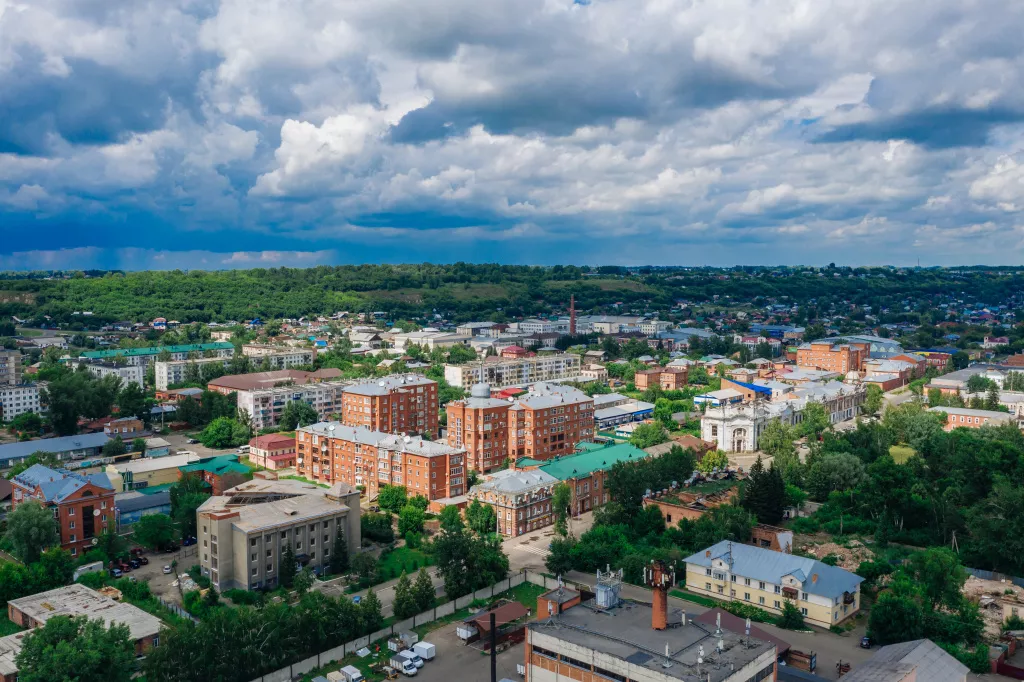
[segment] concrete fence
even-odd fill
[[[537,573],[526,571],[512,576],[495,584],[436,607],[370,634],[292,664],[286,667],[252,680],[252,682],[290,682],[295,676],[300,676],[350,655],[374,642],[385,639],[393,635],[443,618],[479,599],[488,599],[501,594],[525,582],[529,582],[547,588],[554,589],[558,587],[557,581]]]

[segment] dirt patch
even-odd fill
[[[983,579],[973,576],[969,576],[962,589],[962,593],[966,599],[977,604],[985,624],[985,631],[987,635],[994,637],[999,636],[1004,618],[1004,602],[1011,602],[1011,606],[1017,606],[1020,613],[1024,613],[1024,590],[1010,582]]]
[[[810,541],[798,542],[796,546],[800,551],[813,556],[820,560],[832,554],[838,558],[837,566],[849,571],[855,571],[863,561],[874,561],[875,553],[858,541],[850,540],[848,548],[829,541],[818,542]]]

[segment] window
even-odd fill
[[[69,529],[75,529],[76,525],[74,521],[71,521],[69,524]]]
[[[807,616],[808,614],[808,609],[806,608],[801,608],[801,611],[802,615]]]
[[[801,600],[806,601],[808,600],[808,593],[806,592],[802,592],[801,595]]]
[[[705,583],[705,589],[708,591],[710,591],[712,586],[711,583]]]
[[[764,590],[766,586],[765,587],[765,582],[761,581],[759,584],[759,589]]]
[[[258,567],[253,566],[251,573],[252,576],[257,576],[258,574]]]
[[[712,575],[712,571],[710,568],[706,568],[705,571],[706,576],[710,576]]]
[[[719,595],[720,594],[724,594],[724,586],[719,586],[717,587]]]
[[[749,586],[751,585],[751,581],[749,578],[745,578],[744,580],[744,584],[747,586]]]
[[[782,608],[781,607],[780,601],[776,600],[774,602],[774,608],[778,609]]]
[[[266,572],[269,573],[273,572],[273,564],[271,563],[267,563],[266,566]]]
[[[256,547],[257,541],[254,537],[253,539],[250,539],[250,547]]]
[[[746,601],[750,601],[750,594],[749,592],[745,592],[744,595],[744,600]]]
[[[759,603],[762,605],[766,604],[765,603],[765,598],[763,597],[759,597]]]
[[[73,507],[68,509],[68,515],[70,516],[74,516],[75,514],[75,507],[74,509]]]
[[[775,586],[774,587],[774,591],[776,594],[780,594],[781,592],[781,587],[777,585]]]

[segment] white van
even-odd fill
[[[436,649],[433,644],[426,642],[417,642],[412,648],[413,652],[426,661],[432,660],[435,657]]]
[[[399,656],[401,656],[405,658],[414,664],[416,668],[423,668],[424,662],[422,658],[412,650],[406,650],[399,652]]]
[[[238,450],[237,450],[239,454],[249,454],[250,450],[250,446],[247,444],[238,447]]]

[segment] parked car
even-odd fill
[[[361,602],[361,597],[360,595],[357,595],[353,596],[352,600],[354,604],[360,604]]]
[[[163,574],[167,575],[172,573],[172,567],[169,565],[164,565],[162,569]]]
[[[110,569],[110,576],[113,578],[119,578],[123,575],[122,574],[121,570],[118,568],[114,568]]]
[[[148,557],[144,556],[138,556],[137,559],[142,565],[148,565],[149,561]]]
[[[129,560],[129,564],[132,569],[139,569],[142,565],[140,561],[136,558],[133,558]]]
[[[182,546],[191,546],[197,544],[197,538],[194,536],[184,537],[182,541]]]
[[[187,439],[187,444],[191,444],[190,445],[199,443],[199,440],[194,438],[191,438]]]
[[[181,547],[175,543],[172,543],[164,548],[164,553],[172,553],[177,552]]]
[[[866,649],[870,649],[872,645],[870,638],[867,636],[863,636],[860,641],[860,647]]]
[[[126,573],[130,572],[132,567],[128,562],[122,560],[118,562],[117,566],[121,571],[122,573]]]

